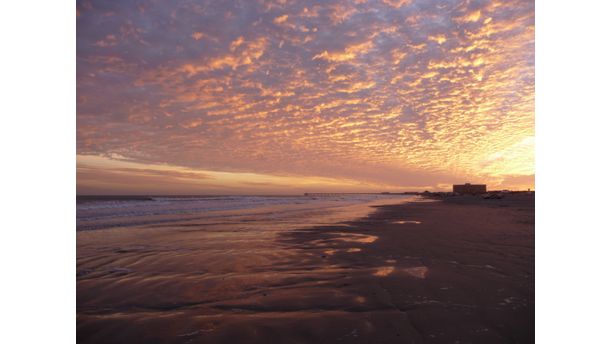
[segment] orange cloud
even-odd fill
[[[427,1],[413,7],[408,1],[360,2],[333,0],[325,3],[299,2],[255,2],[246,9],[229,1],[213,6],[159,4],[161,10],[142,13],[119,2],[108,5],[114,16],[84,10],[77,22],[78,47],[77,66],[77,151],[83,155],[122,156],[129,160],[154,165],[238,174],[253,173],[259,177],[228,183],[237,189],[267,184],[294,190],[300,176],[330,188],[335,184],[365,189],[383,188],[432,190],[467,180],[485,182],[496,186],[528,184],[534,168],[534,11],[532,2],[486,1],[443,8]],[[292,176],[286,180],[272,182],[261,176]],[[142,15],[151,16],[151,26],[140,21]],[[109,25],[95,25],[96,19],[103,20]]]
[[[411,3],[413,1],[411,0],[383,0],[383,3],[395,8],[400,8]]]
[[[203,122],[202,119],[201,119],[197,118],[199,119],[194,119],[181,122],[181,124],[180,124],[183,128],[190,129],[195,128],[201,126]]]
[[[469,14],[466,18],[467,21],[474,22],[478,21],[481,17],[481,13],[480,9]]]
[[[274,23],[279,25],[286,22],[288,18],[288,15],[283,15],[276,17],[273,21]]]
[[[204,34],[201,32],[193,32],[191,35],[191,36],[194,40],[198,41],[204,37]]]
[[[338,62],[342,62],[349,61],[354,59],[358,56],[367,53],[371,49],[373,45],[371,41],[366,42],[347,46],[343,51],[339,52],[333,52],[331,53],[326,50],[319,54],[315,55],[312,59],[314,60],[319,59],[323,59],[329,61]]]
[[[244,43],[244,37],[240,36],[235,40],[231,42],[230,47],[230,51],[234,51]]]
[[[438,44],[442,44],[446,42],[446,40],[447,40],[445,36],[440,34],[441,35],[437,35],[429,36],[429,40],[437,42]]]

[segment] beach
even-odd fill
[[[114,226],[98,230],[77,231],[77,342],[82,343],[528,343],[534,342],[534,194],[512,192],[501,199],[484,199],[478,196],[378,200],[329,208],[292,208],[292,216],[283,216],[286,205],[278,204],[264,212],[255,212],[237,217],[235,212],[208,218],[188,217],[182,220],[175,214],[167,221],[152,221],[129,227]]]

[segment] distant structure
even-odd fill
[[[467,184],[459,185],[453,185],[453,191],[454,193],[463,194],[479,194],[486,193],[486,184],[475,184],[465,183]]]

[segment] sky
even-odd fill
[[[77,194],[290,194],[306,192],[448,191],[454,183],[487,183],[490,189],[534,189],[534,98],[535,94],[534,47],[534,1],[397,0],[263,1],[174,1],[77,1]]]

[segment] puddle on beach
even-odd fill
[[[326,234],[333,235],[335,236],[330,238],[312,240],[311,243],[315,246],[321,247],[336,246],[343,243],[368,244],[375,242],[378,238],[378,236],[353,233],[348,233],[335,232]],[[358,252],[362,249],[358,248],[349,248],[347,252]],[[333,253],[337,252],[339,250],[329,250]]]
[[[346,249],[330,249],[323,251],[323,253],[330,256],[340,252],[352,253],[356,253],[361,251],[361,248],[350,248]]]
[[[387,267],[383,267],[377,268],[373,274],[375,276],[380,277],[384,277],[390,275],[395,269],[395,267],[391,266],[385,266]]]
[[[420,266],[407,268],[399,269],[395,266],[384,266],[376,268],[372,275],[379,277],[384,277],[388,276],[394,272],[399,273],[403,272],[406,273],[412,277],[420,279],[425,279],[428,271],[428,268],[424,266]]]
[[[391,223],[396,224],[421,224],[421,221],[407,220],[401,220],[399,221],[394,221]]]
[[[378,239],[378,236],[361,234],[351,233],[329,233],[332,234],[341,236],[338,238],[334,238],[333,240],[345,242],[358,243],[372,243]]]

